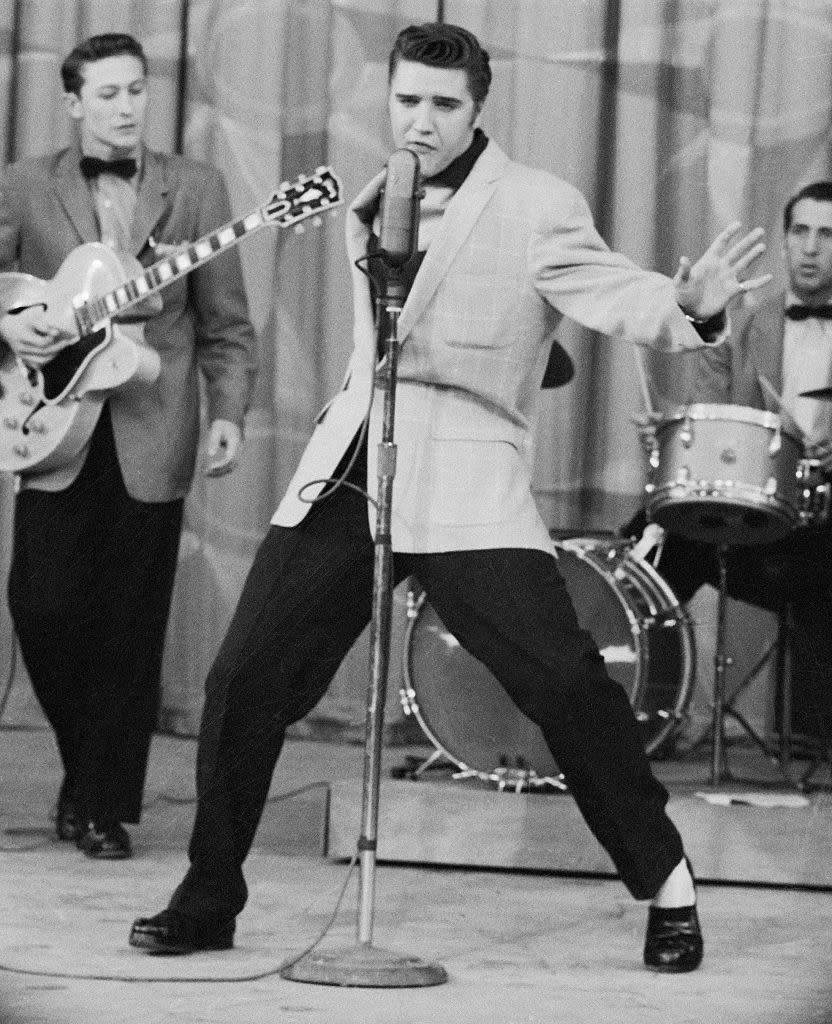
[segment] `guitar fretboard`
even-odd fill
[[[89,335],[104,321],[138,303],[232,246],[248,234],[268,224],[287,227],[341,204],[341,182],[328,167],[319,167],[313,175],[301,175],[293,183],[286,183],[262,206],[241,218],[236,219],[154,263],[138,276],[124,282],[108,293],[91,298],[87,295],[77,295],[72,303],[80,335]]]
[[[76,312],[82,329],[89,331],[98,323],[136,304],[149,295],[167,286],[176,278],[192,272],[196,267],[234,245],[247,234],[271,222],[260,209],[240,219],[231,222],[152,265],[140,275],[126,282],[115,289],[80,306]]]

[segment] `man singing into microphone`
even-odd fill
[[[530,421],[553,333],[562,315],[611,336],[669,351],[693,349],[704,343],[690,321],[708,324],[731,299],[769,279],[739,280],[763,249],[759,230],[740,238],[738,224],[727,228],[693,266],[684,259],[675,280],[642,270],[603,244],[581,195],[560,179],[512,162],[478,126],[491,78],[488,56],[471,33],[450,24],[407,27],[397,38],[390,59],[389,109],[394,145],[418,155],[423,180],[417,252],[405,269],[409,293],[399,321],[400,354],[395,437],[398,448],[392,528],[396,581],[414,573],[450,632],[499,679],[518,706],[538,724],[590,828],[613,858],[623,881],[637,899],[651,900],[644,958],[649,967],[667,971],[693,970],[703,957],[694,889],[681,838],[665,812],[667,793],[650,772],[627,696],[607,675],[594,641],[580,629],[557,566],[554,548],[532,498]],[[375,487],[380,400],[372,401],[378,353],[371,289],[363,269],[375,269],[390,221],[378,199],[386,175],[380,174],[361,192],[350,209],[346,234],[354,286],[354,349],[343,389],[326,408],[256,558],[228,633],[209,676],[197,763],[198,803],[186,874],[163,913],[134,922],[130,942],[151,952],[174,953],[229,948],[247,893],[242,868],[258,824],[286,727],[313,709],[371,614],[373,551],[368,506],[359,489]],[[321,483],[344,475],[352,487]]]

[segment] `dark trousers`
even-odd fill
[[[170,901],[173,908],[196,918],[231,919],[243,908],[248,894],[241,869],[256,832],[287,726],[309,712],[322,697],[336,669],[371,616],[373,551],[364,498],[344,487],[314,509],[296,529],[272,527],[258,551],[231,625],[209,675],[197,757],[197,809],[189,851],[191,867]],[[539,725],[590,828],[610,854],[628,888],[638,898],[652,897],[684,854],[680,836],[665,812],[667,793],[651,773],[627,696],[609,677],[593,640],[579,626],[554,557],[536,550],[502,549],[395,556],[395,580],[415,574],[441,618],[463,645],[489,668],[522,710]]]
[[[158,712],[160,668],[176,564],[183,502],[142,503],[127,494],[117,460],[108,410],[106,405],[81,473],[68,489],[56,493],[25,489],[18,494],[15,511],[14,550],[9,582],[9,604],[24,660],[39,701],[56,737],[68,787],[75,798],[81,820],[139,822],[150,739]]]
[[[779,613],[788,602],[791,609],[793,628],[791,632],[792,719],[790,724],[793,735],[828,745],[832,740],[832,525],[828,524],[800,527],[770,544],[730,547],[727,554],[727,593],[733,598]],[[657,568],[682,604],[686,603],[703,583],[719,586],[717,548],[668,532]],[[647,520],[641,512],[622,531],[625,535],[640,536]]]

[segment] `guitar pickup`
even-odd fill
[[[42,420],[38,419],[31,422],[28,426],[28,432],[40,435],[45,435],[48,431],[47,425]]]
[[[36,403],[36,398],[30,392],[25,391],[18,393],[18,400],[20,404],[26,407],[33,407]]]
[[[30,451],[27,445],[16,444],[12,446],[13,454],[21,458],[28,458]]]
[[[15,418],[10,416],[4,417],[2,422],[4,427],[11,430],[18,430],[20,426],[20,421]]]

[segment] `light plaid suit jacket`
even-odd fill
[[[395,430],[398,458],[392,527],[394,550],[424,552],[500,547],[554,549],[531,494],[533,408],[554,331],[563,315],[606,335],[668,351],[698,348],[703,344],[676,304],[670,278],[642,270],[626,258],[611,252],[595,230],[586,202],[577,190],[556,177],[512,162],[492,140],[449,205],[399,317],[401,347]],[[380,433],[381,396],[372,401],[376,346],[368,282],[353,262],[365,254],[369,230],[360,213],[373,205],[385,178],[382,173],[372,180],[351,205],[347,220],[347,251],[353,265],[354,349],[343,387],[319,416],[317,426],[272,523],[288,527],[301,521],[310,506],[297,497],[305,482],[330,476],[371,406],[367,477],[374,488],[376,446]],[[317,484],[304,492],[307,497],[322,490]]]

